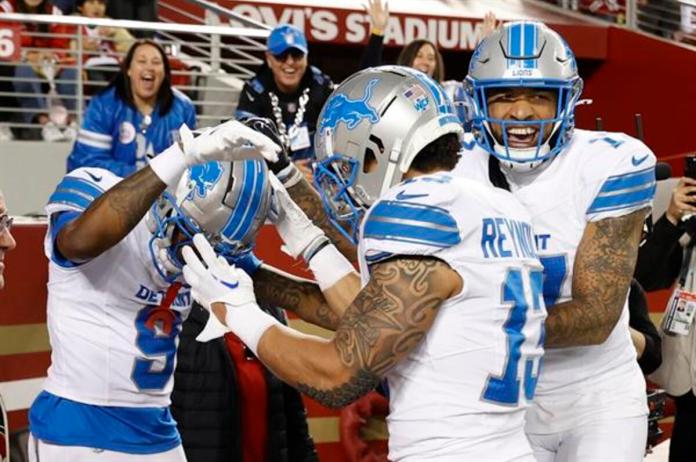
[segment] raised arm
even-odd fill
[[[274,161],[280,148],[264,135],[255,132],[236,121],[231,121],[220,125],[194,139],[193,135],[184,124],[181,130],[182,144],[176,143],[154,158],[149,166],[116,184],[95,200],[76,218],[64,226],[56,237],[57,248],[62,256],[72,261],[82,261],[94,258],[118,243],[138,224],[157,197],[169,186],[174,186],[187,168],[193,165],[200,164],[215,160],[232,161],[248,158],[268,158]]]
[[[351,303],[360,290],[359,280],[356,275],[345,277],[323,293],[319,286],[315,282],[294,276],[264,264],[253,276],[254,288],[257,300],[274,306],[278,306],[291,311],[298,315],[303,320],[330,330],[335,330],[346,309]]]
[[[587,224],[577,252],[573,268],[572,299],[547,308],[545,348],[596,345],[603,343],[609,336],[621,315],[636,262],[640,236],[647,209],[642,209],[620,217],[604,219]]]
[[[82,261],[94,258],[112,247],[124,238],[139,222],[159,195],[163,192],[167,185],[160,179],[150,167],[146,167],[115,185],[98,198],[81,214],[75,219],[64,226],[56,237],[56,246],[61,255],[71,261]]]
[[[438,308],[444,301],[460,291],[463,283],[459,275],[441,260],[428,257],[399,257],[376,264],[371,269],[371,278],[347,310],[340,322],[334,338],[329,340],[303,334],[282,325],[263,313],[255,303],[248,276],[240,270],[232,269],[214,258],[211,247],[203,237],[195,236],[194,242],[199,253],[207,264],[207,269],[191,248],[185,248],[183,254],[187,263],[183,273],[202,305],[210,307],[218,319],[225,324],[248,345],[275,375],[327,406],[340,407],[356,399],[373,388],[389,370],[406,357],[423,339],[433,323]]]

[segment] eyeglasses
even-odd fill
[[[6,214],[1,216],[0,217],[0,234],[2,234],[6,231],[10,231],[12,227],[14,219],[8,215]]]
[[[303,52],[295,48],[291,48],[278,55],[273,55],[274,59],[280,62],[285,62],[290,56],[296,61],[302,59],[305,55]]]

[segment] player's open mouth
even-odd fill
[[[528,148],[537,144],[537,137],[539,129],[537,127],[525,126],[523,127],[509,127],[506,131],[508,145],[513,148]]]

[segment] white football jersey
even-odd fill
[[[542,269],[535,250],[529,215],[516,199],[508,192],[472,181],[453,177],[447,173],[436,173],[406,181],[392,188],[369,209],[362,223],[359,250],[362,283],[369,281],[370,265],[395,256],[422,255],[442,259],[463,278],[463,291],[439,306],[434,323],[423,341],[387,374],[390,397],[390,412],[388,418],[390,460],[439,461],[482,460],[510,460],[531,455],[531,450],[523,432],[524,409],[533,395],[542,349],[543,325],[546,314],[541,293]]]
[[[47,321],[52,349],[51,363],[44,389],[54,395],[82,403],[103,406],[138,407],[167,407],[170,402],[178,339],[182,321],[188,314],[192,301],[189,288],[180,289],[169,309],[157,309],[170,285],[158,276],[151,259],[148,244],[151,236],[144,219],[119,243],[99,256],[80,265],[64,260],[53,247],[54,232],[51,228],[59,212],[70,211],[81,212],[97,197],[121,180],[109,171],[97,168],[80,168],[69,173],[61,182],[51,197],[46,209],[51,220],[45,241],[45,252],[50,261],[49,266]]]
[[[576,130],[568,146],[550,162],[528,173],[512,175],[506,172],[506,177],[514,194],[531,214],[538,254],[544,267],[544,298],[550,313],[554,305],[571,299],[572,272],[577,248],[588,223],[610,217],[618,217],[651,205],[655,187],[655,158],[651,150],[638,140],[624,134]],[[625,303],[621,317],[609,337],[603,344],[595,346],[546,349],[534,404],[528,413],[527,430],[531,433],[552,433],[568,430],[600,418],[617,418],[639,416],[647,413],[644,379],[638,366],[628,327],[628,309]],[[471,143],[452,174],[489,183],[489,153]]]

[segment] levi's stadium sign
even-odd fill
[[[364,42],[369,36],[370,32],[369,16],[363,12],[335,8],[331,8],[250,2],[235,2],[220,0],[219,4],[239,14],[272,27],[282,23],[292,24],[304,31],[309,41],[342,44],[355,44]],[[415,39],[425,38],[437,44],[439,48],[457,50],[472,50],[480,39],[483,25],[480,19],[455,18],[440,16],[426,16],[418,14],[398,13],[391,13],[388,25],[385,32],[385,46],[402,46]]]

